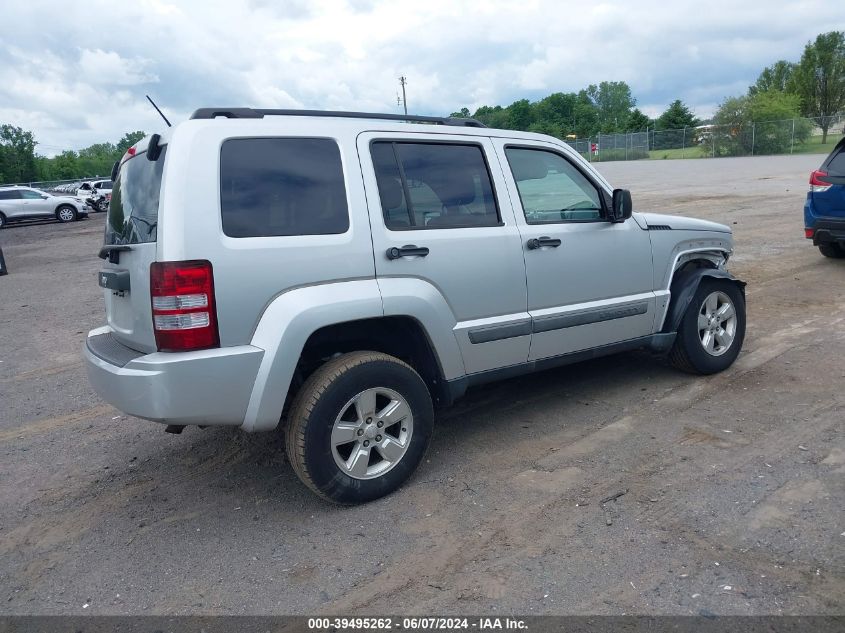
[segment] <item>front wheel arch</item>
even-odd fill
[[[721,269],[705,267],[694,267],[688,266],[675,272],[670,287],[670,303],[661,330],[664,334],[678,331],[681,321],[702,281],[707,278],[728,280],[737,286],[744,298],[746,284],[732,275],[727,271]]]

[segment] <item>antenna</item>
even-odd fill
[[[159,114],[167,125],[168,127],[172,127],[170,122],[155,103],[150,97],[149,95],[145,95],[148,100],[155,109]]]
[[[402,91],[402,103],[404,110],[405,115],[407,115],[407,107],[406,92],[405,87],[407,83],[407,78],[404,76],[400,76],[399,81],[401,85]],[[399,98],[397,93],[397,103]]]

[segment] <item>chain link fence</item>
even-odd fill
[[[600,134],[594,137],[582,139],[569,138],[564,140],[586,159],[592,162],[641,159],[646,158],[696,158],[804,153],[824,153],[831,150],[833,146],[845,132],[845,112],[828,117],[791,119],[772,121],[762,121],[731,125],[704,125],[696,127],[668,130],[656,130],[619,134]],[[827,127],[827,140],[823,143],[823,129]]]
[[[110,176],[91,176],[91,177],[72,179],[53,180],[41,181],[27,181],[21,182],[0,184],[0,186],[24,186],[46,191],[60,191],[62,186],[75,184],[80,185],[84,182],[89,182],[97,180],[107,180]]]

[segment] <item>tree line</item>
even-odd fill
[[[37,143],[32,132],[9,124],[2,124],[0,128],[0,183],[7,183],[75,179],[98,175],[103,176],[110,174],[113,164],[123,156],[127,149],[147,135],[142,131],[128,132],[116,143],[107,142],[95,144],[78,151],[67,150],[50,159],[37,153]]]
[[[796,121],[794,128],[765,122],[816,116],[825,143],[835,115],[845,109],[845,32],[833,31],[819,35],[805,46],[802,56],[797,62],[781,60],[764,69],[745,95],[726,97],[709,122],[729,132],[710,135],[713,153],[732,155],[748,153],[749,148],[758,153],[778,153],[791,143],[805,141],[814,127],[808,121]],[[474,113],[465,107],[450,116],[476,118],[491,127],[536,132],[562,138],[586,138],[604,134],[653,131],[649,144],[652,149],[671,148],[688,139],[667,131],[698,127],[704,124],[685,103],[677,98],[657,119],[651,119],[638,109],[630,87],[623,81],[604,81],[575,92],[557,92],[535,102],[523,98],[507,106],[481,106]],[[67,150],[50,159],[37,153],[37,143],[32,132],[4,123],[0,127],[0,183],[59,180],[109,174],[113,164],[132,145],[145,136],[143,131],[128,132],[116,143],[98,143],[78,151]]]
[[[508,106],[481,106],[474,113],[465,107],[450,116],[475,118],[491,127],[544,133],[564,139],[594,137],[600,134],[678,130],[700,126],[705,122],[698,119],[690,108],[680,100],[674,100],[658,118],[651,119],[638,109],[630,88],[624,81],[605,81],[576,92],[552,94],[534,103],[522,98]],[[751,126],[752,122],[781,120],[802,117],[820,117],[819,124],[826,142],[833,116],[845,109],[845,32],[835,31],[819,35],[806,45],[800,60],[796,62],[781,60],[764,69],[745,95],[725,98],[709,123],[735,130]],[[775,150],[784,143],[783,132],[772,127],[762,129],[759,151]],[[805,123],[788,138],[803,140],[809,135],[812,125]],[[719,151],[725,155],[741,150],[723,141]],[[654,148],[669,141],[670,135],[654,134]],[[758,143],[756,135],[749,142]]]

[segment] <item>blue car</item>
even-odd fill
[[[818,170],[810,173],[810,187],[804,207],[805,229],[805,237],[812,240],[824,256],[834,258],[845,258],[845,137],[842,138]]]

